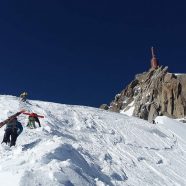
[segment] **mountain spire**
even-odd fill
[[[155,69],[159,67],[158,59],[156,57],[154,51],[154,47],[151,47],[152,58],[151,61],[151,68]]]

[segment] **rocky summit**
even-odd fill
[[[137,74],[132,82],[120,93],[116,95],[114,100],[109,105],[103,104],[100,108],[111,111],[124,113],[129,112],[133,115],[149,121],[150,122],[154,122],[154,120],[157,116],[162,115],[168,116],[174,118],[183,118],[186,114],[186,74],[177,74],[168,72],[168,67],[164,67],[159,65],[157,58],[155,57],[153,47],[152,52],[151,67],[148,72],[145,72],[141,74]]]

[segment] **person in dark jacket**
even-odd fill
[[[22,124],[17,120],[17,117],[15,117],[15,118],[11,120],[11,121],[6,124],[5,132],[4,137],[2,143],[10,143],[10,147],[13,146],[15,146],[17,138],[21,133],[23,130]]]
[[[26,92],[22,92],[24,93],[20,94],[20,97],[21,101],[25,102],[27,99],[28,93]]]

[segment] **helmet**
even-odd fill
[[[23,95],[27,96],[29,94],[27,92],[23,92]]]

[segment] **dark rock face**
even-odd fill
[[[160,67],[156,68],[152,68],[147,72],[142,73],[144,74],[138,74],[135,78],[121,93],[116,95],[114,100],[111,102],[109,107],[104,107],[108,110],[116,112],[120,112],[129,109],[133,104],[134,108],[133,115],[152,122],[156,116],[161,115],[166,115],[175,118],[183,118],[186,114],[186,74],[178,75],[173,74],[167,72],[168,67]]]
[[[100,107],[100,109],[108,110],[109,108],[110,107],[106,104],[102,104]]]

